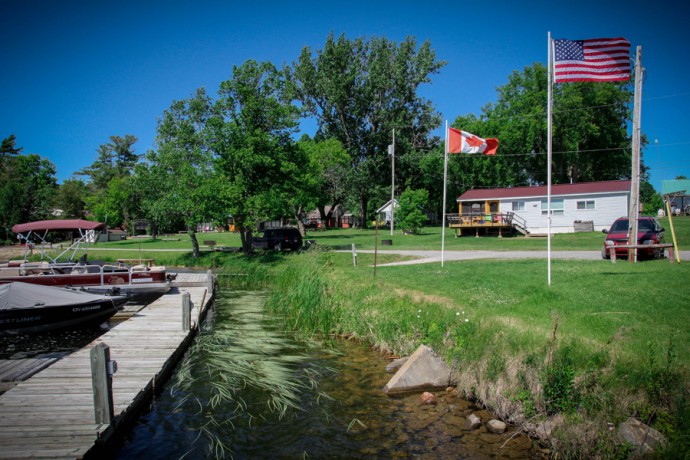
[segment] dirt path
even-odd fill
[[[19,246],[0,246],[0,263],[7,263],[9,260],[22,258],[24,253],[24,248]]]

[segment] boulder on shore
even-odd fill
[[[630,418],[618,426],[618,436],[623,440],[637,447],[644,455],[661,446],[665,445],[666,441],[665,437],[658,431],[648,426],[642,422],[634,418]]]
[[[389,381],[382,390],[387,394],[424,389],[439,389],[446,388],[451,382],[451,371],[447,364],[429,347],[425,345],[421,345],[408,359]]]

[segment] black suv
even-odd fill
[[[253,238],[252,247],[255,249],[273,249],[279,251],[287,249],[297,250],[302,247],[302,237],[298,229],[293,227],[284,227],[282,228],[273,228],[264,230],[263,235]]]

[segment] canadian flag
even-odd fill
[[[467,154],[481,153],[485,155],[495,155],[498,147],[498,139],[494,138],[490,138],[484,139],[467,132],[452,128],[449,128],[448,137],[448,153],[469,153]]]

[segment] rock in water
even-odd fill
[[[433,394],[429,392],[423,392],[421,396],[421,400],[423,404],[428,405],[435,405],[437,404],[437,400],[434,394]]]
[[[445,388],[450,384],[451,376],[451,371],[447,364],[429,347],[425,345],[421,345],[409,358],[401,368],[396,372],[383,389],[385,393],[395,393],[423,389],[441,389]]]
[[[503,422],[495,419],[491,419],[487,424],[487,430],[492,433],[497,434],[501,434],[505,432],[506,430],[506,424]]]

